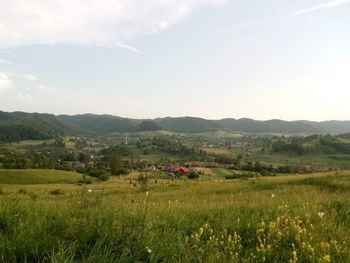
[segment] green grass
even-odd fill
[[[0,169],[0,184],[44,184],[67,183],[76,183],[80,179],[82,179],[82,175],[78,173],[72,172],[44,169],[36,169],[14,170]]]
[[[23,149],[24,148],[30,146],[36,146],[41,145],[44,143],[45,143],[49,144],[54,142],[54,140],[50,139],[48,140],[25,140],[17,142],[7,143],[0,143],[0,149],[15,150]]]
[[[211,168],[211,169],[215,174],[217,176],[223,178],[225,178],[226,175],[228,175],[232,174],[232,171],[229,170],[224,168]]]
[[[134,185],[125,180],[112,177],[110,181],[86,186],[49,184],[45,185],[4,185],[0,197],[0,262],[345,262],[350,262],[350,236],[349,221],[350,215],[349,192],[343,189],[350,183],[350,173],[343,172],[298,176],[280,176],[268,178],[258,178],[245,181],[237,180],[175,180],[158,180],[157,185],[152,179],[148,185]],[[332,184],[332,191],[321,185]],[[19,192],[24,186],[26,190]]]

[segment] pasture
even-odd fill
[[[2,171],[0,173],[1,188],[0,195],[0,262],[7,262],[345,262],[350,262],[350,203],[349,199],[350,187],[350,171],[294,176],[263,177],[246,180],[224,180],[219,176],[214,180],[185,180],[151,179],[146,183],[138,184],[135,174],[125,177],[113,177],[107,182],[94,182],[88,185],[77,185],[75,173],[68,173],[73,179],[67,180],[68,174],[51,170],[57,177],[46,170],[31,170],[20,174],[16,171]],[[32,174],[31,181],[26,177],[26,173]],[[16,180],[8,180],[12,176],[17,176]],[[43,181],[46,173],[48,182]],[[35,178],[36,173],[42,183]],[[62,176],[63,180],[56,180]]]
[[[78,173],[74,172],[63,171],[50,169],[15,169],[11,170],[5,169],[0,169],[0,184],[44,184],[73,183],[77,183],[81,178],[82,180],[82,175]]]

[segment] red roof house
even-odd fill
[[[188,172],[189,174],[189,168],[183,167],[175,167],[175,172],[179,172],[187,174]]]

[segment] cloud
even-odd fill
[[[27,94],[18,94],[17,96],[17,100],[21,102],[21,103],[30,104],[32,103],[34,99],[33,98],[31,95]]]
[[[6,60],[0,59],[0,64],[9,64],[7,65],[12,64],[13,64],[13,62]]]
[[[2,1],[1,5],[0,28],[0,48],[8,48],[25,45],[46,44],[68,44],[110,46],[118,46],[138,53],[138,50],[124,43],[132,40],[141,35],[152,34],[162,31],[175,24],[182,22],[194,9],[208,5],[223,5],[228,0],[108,0],[57,0],[53,1],[41,0],[12,0],[10,1]]]
[[[292,18],[298,16],[304,15],[313,12],[323,9],[332,8],[342,5],[346,4],[350,4],[350,0],[333,0],[322,4],[313,6],[308,8],[302,9],[295,11],[283,16],[277,16],[275,17],[258,20],[254,20],[245,22],[238,25],[232,28],[230,31],[234,32],[239,31],[253,27],[259,25],[272,22],[275,22]]]
[[[14,84],[12,80],[9,78],[8,74],[1,72],[0,73],[0,93],[14,88]]]
[[[28,74],[22,74],[22,77],[26,79],[27,80],[31,81],[35,81],[38,80],[38,77],[34,76],[36,75]]]
[[[350,3],[350,0],[334,0],[323,4],[313,6],[313,7],[303,9],[293,12],[287,16],[285,17],[292,17],[301,15],[309,13],[323,9],[331,8],[346,4]]]
[[[121,43],[118,43],[114,45],[106,45],[105,47],[113,49],[120,47],[118,48],[124,48],[129,50],[135,53],[140,53],[142,52],[138,49],[132,46]]]

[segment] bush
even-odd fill
[[[83,174],[83,179],[79,179],[78,184],[91,184],[91,180],[85,178],[85,174],[86,175],[93,177],[98,178],[102,181],[105,181],[109,179],[110,173],[106,172],[105,170],[93,168],[77,168],[76,171]]]
[[[27,194],[27,190],[22,188],[18,190],[18,193],[21,194]]]
[[[65,193],[60,189],[56,189],[49,192],[51,195],[62,195]]]
[[[195,171],[191,171],[191,172],[187,174],[187,177],[190,179],[198,179],[199,178],[199,174]]]
[[[93,182],[91,180],[87,179],[83,179],[85,178],[78,180],[78,185],[86,184],[90,184]]]
[[[105,172],[105,173],[100,174],[98,178],[102,181],[107,181],[109,178],[109,174]],[[91,184],[91,181],[90,182]]]
[[[125,168],[121,168],[117,170],[114,174],[115,175],[125,175],[129,174],[130,170],[129,172],[129,169]]]
[[[268,171],[263,169],[260,173],[262,176],[269,176],[272,174]]]
[[[140,173],[139,172],[138,177],[137,179],[140,184],[145,185],[148,183],[148,179],[149,179],[148,175],[145,173]]]

